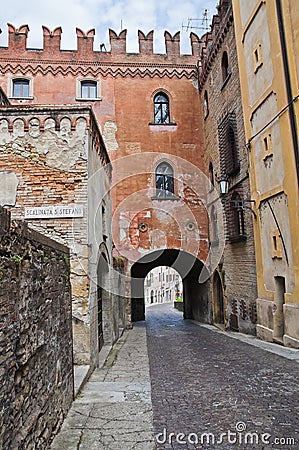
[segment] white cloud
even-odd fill
[[[62,49],[76,49],[76,27],[80,28],[85,32],[92,28],[96,28],[95,45],[95,50],[99,50],[100,44],[104,43],[109,48],[108,28],[112,29],[118,33],[123,29],[127,28],[127,51],[132,52],[138,52],[138,41],[137,34],[138,28],[146,34],[151,30],[155,30],[154,52],[165,53],[164,38],[164,30],[168,31],[173,34],[181,30],[181,53],[190,53],[189,35],[191,30],[200,36],[205,31],[195,28],[182,29],[182,25],[188,25],[188,18],[201,19],[205,8],[210,9],[210,16],[215,13],[216,0],[190,0],[186,1],[172,0],[123,0],[116,1],[105,0],[53,0],[41,3],[36,0],[27,0],[26,2],[18,0],[9,0],[6,4],[2,14],[0,42],[0,46],[7,46],[8,39],[7,34],[7,23],[11,23],[17,28],[23,24],[28,24],[30,29],[27,46],[33,48],[42,48],[42,25],[46,25],[52,30],[60,25],[63,31],[62,38]],[[201,21],[190,21],[189,26],[201,26]]]

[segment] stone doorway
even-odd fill
[[[99,352],[104,344],[103,325],[103,299],[104,301],[107,294],[105,290],[106,277],[107,277],[109,273],[109,269],[107,259],[105,254],[101,252],[98,264],[97,277],[97,324],[98,340]]]
[[[216,324],[223,325],[224,327],[225,322],[224,301],[223,291],[223,287],[221,279],[219,274],[216,270],[213,277],[213,322]]]
[[[285,278],[281,276],[274,277],[275,285],[274,302],[272,310],[273,310],[273,341],[283,345],[284,327],[285,329],[284,322],[284,310],[286,287],[285,282]]]

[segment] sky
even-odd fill
[[[216,11],[217,0],[189,0],[185,1],[175,0],[25,0],[8,0],[2,10],[0,22],[0,27],[2,31],[0,35],[0,46],[8,46],[7,22],[18,28],[24,24],[28,25],[30,30],[28,35],[27,48],[42,48],[43,44],[42,25],[47,26],[51,31],[60,26],[62,27],[61,49],[76,49],[76,26],[84,32],[94,28],[95,32],[94,50],[100,50],[100,44],[104,43],[109,51],[109,37],[108,33],[109,27],[118,33],[123,29],[127,29],[127,52],[138,52],[138,40],[137,33],[139,29],[146,34],[154,29],[154,53],[165,53],[164,30],[168,31],[173,35],[179,30],[181,34],[181,54],[187,54],[191,53],[189,37],[191,31],[200,36],[205,33],[206,29],[199,29],[205,25],[203,19],[204,11],[208,10],[209,24]]]

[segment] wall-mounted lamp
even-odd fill
[[[229,184],[228,177],[224,176],[226,177],[222,177],[218,179],[217,179],[219,186],[221,196],[223,196],[227,194],[228,192]]]
[[[255,200],[249,199],[239,199],[241,198],[234,200],[230,200],[230,203],[232,203],[234,208],[236,209],[240,209],[244,210],[247,209],[251,211],[255,218],[257,218],[257,216],[255,212],[251,207],[246,205],[245,203],[255,203]],[[219,185],[220,196],[224,197],[228,194],[229,188],[229,180],[227,176],[225,175],[220,178],[216,179]]]

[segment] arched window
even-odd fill
[[[222,75],[222,81],[224,82],[227,78],[229,74],[229,70],[228,55],[226,51],[224,51],[222,57],[221,63]]]
[[[160,92],[155,95],[154,100],[154,123],[157,124],[169,124],[170,122],[169,105],[169,101],[168,96],[164,93]]]
[[[238,147],[238,130],[237,121],[236,117],[235,112],[230,112],[218,126],[219,142],[220,157],[220,161],[221,171],[223,175],[232,176],[236,174],[240,169],[240,165]]]
[[[231,202],[232,208],[232,237],[240,237],[245,236],[245,232],[244,211],[242,205],[241,198],[239,194],[235,192],[232,196],[232,204]]]
[[[172,197],[174,194],[174,187],[173,170],[169,163],[163,162],[157,166],[155,174],[156,180],[156,196],[159,198],[163,198]]]
[[[209,107],[208,94],[206,90],[204,93],[204,120],[209,114]]]

